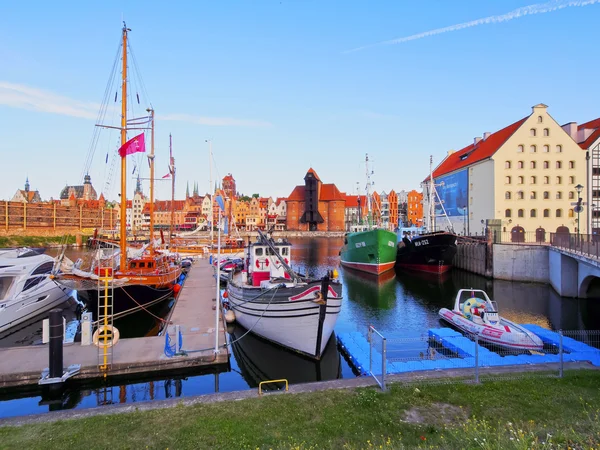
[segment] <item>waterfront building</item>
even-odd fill
[[[27,176],[24,189],[18,189],[15,194],[10,201],[12,202],[29,203],[39,203],[42,201],[39,193],[36,189],[35,191],[30,190],[30,184]]]
[[[423,224],[423,194],[415,190],[411,190],[411,191],[407,193],[406,212],[407,210],[407,222],[409,226],[414,226],[421,227]]]
[[[60,196],[61,204],[65,205],[65,206],[69,204],[69,200],[72,196],[77,200],[97,200],[97,194],[95,189],[92,184],[90,175],[86,174],[84,177],[84,183],[81,185],[75,185],[71,186],[67,185],[61,190]]]
[[[462,234],[473,234],[482,232],[488,219],[500,220],[502,230],[518,234],[525,232],[554,232],[560,227],[566,227],[571,232],[586,231],[585,220],[579,225],[572,204],[577,198],[576,188],[577,184],[586,184],[586,164],[585,153],[573,138],[548,114],[546,105],[539,104],[532,107],[531,114],[494,133],[485,132],[482,137],[476,137],[471,144],[456,152],[451,151],[433,172],[434,181],[442,203],[435,206],[436,216],[441,216],[445,210],[455,232]],[[437,229],[445,229],[447,224],[438,217],[436,224]],[[424,208],[428,210],[426,182]]]
[[[233,199],[237,197],[236,183],[231,173],[227,174],[222,180],[222,189],[227,197]]]
[[[398,214],[399,208],[398,197],[395,191],[392,189],[387,196],[388,208],[389,225],[392,230],[398,226],[398,222],[399,218]]]
[[[345,195],[339,191],[335,184],[323,184],[314,169],[310,168],[304,178],[306,184],[296,186],[286,200],[287,206],[286,229],[292,231],[343,231],[345,227]]]
[[[351,227],[355,225],[360,224],[364,221],[367,213],[366,198],[363,194],[362,196],[356,195],[345,195],[345,230],[350,231]]]

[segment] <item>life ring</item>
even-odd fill
[[[467,319],[471,319],[472,315],[472,309],[475,308],[480,308],[485,305],[485,301],[479,298],[477,298],[473,297],[464,302],[462,306],[462,311],[464,315]]]
[[[109,325],[102,325],[94,332],[93,337],[93,342],[97,347],[102,348],[108,347],[109,348],[115,345],[118,341],[120,337],[120,332],[116,327]],[[111,339],[107,339],[106,345],[104,339],[99,337],[100,332],[105,330],[109,331],[112,335]]]
[[[316,291],[315,294],[314,299],[313,301],[318,304],[321,305],[326,304],[325,300],[323,299],[323,295],[321,291]]]

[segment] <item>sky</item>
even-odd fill
[[[558,123],[587,121],[600,116],[600,92],[597,81],[600,64],[594,54],[600,10],[600,0],[480,0],[358,1],[350,0],[164,1],[32,2],[0,2],[0,199],[10,199],[28,176],[32,189],[38,189],[43,199],[57,198],[65,185],[81,184],[87,170],[97,191],[114,200],[119,192],[119,163],[110,177],[111,157],[119,147],[118,131],[102,129],[96,146],[92,146],[96,120],[106,90],[109,98],[105,124],[119,127],[120,93],[115,104],[116,86],[107,88],[125,19],[138,72],[132,72],[131,92],[140,93],[140,105],[134,100],[130,114],[140,116],[150,104],[156,112],[156,178],[168,173],[169,133],[177,166],[176,198],[184,197],[186,186],[198,182],[200,193],[210,191],[209,143],[213,149],[212,181],[233,173],[240,194],[287,197],[312,166],[324,183],[335,183],[342,192],[354,193],[365,188],[365,154],[369,154],[375,191],[418,189],[429,171],[429,154],[437,165],[451,149],[462,149],[486,131],[495,131],[529,114],[533,105],[544,102]],[[148,194],[148,165],[142,153],[127,157],[128,198],[139,175]],[[156,190],[157,199],[170,199],[171,183],[159,180]]]

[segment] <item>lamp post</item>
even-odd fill
[[[579,184],[575,186],[575,187],[578,197],[577,204],[575,208],[575,210],[577,213],[577,239],[579,243],[580,233],[580,213],[582,210],[582,199],[580,195],[582,190],[583,190],[583,185]]]

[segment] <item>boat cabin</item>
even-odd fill
[[[247,275],[247,283],[253,286],[260,286],[262,281],[269,280],[273,278],[281,278],[290,279],[290,276],[286,270],[282,260],[289,266],[291,259],[291,244],[281,239],[271,240],[271,246],[267,243],[259,240],[255,243],[250,244],[246,249],[245,268]],[[281,257],[280,259],[275,253],[271,247],[273,247]]]

